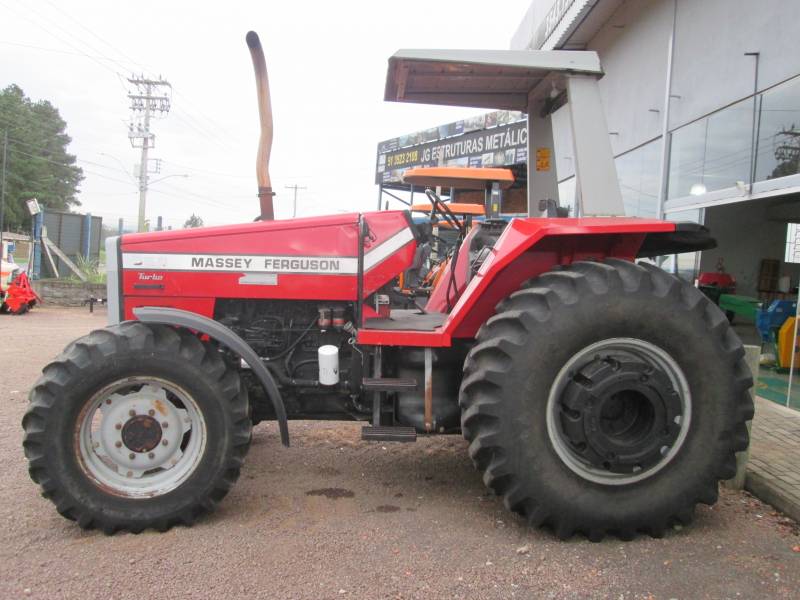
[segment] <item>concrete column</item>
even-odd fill
[[[739,490],[744,489],[746,477],[746,466],[749,459],[749,446],[748,449],[736,454],[737,471],[734,478],[723,482],[724,487]],[[754,385],[749,392],[752,400],[755,402],[755,386],[758,379],[759,369],[759,362],[761,347],[754,345],[745,345],[746,354],[745,358],[753,376],[754,381]],[[747,422],[748,435],[750,434],[752,422]]]

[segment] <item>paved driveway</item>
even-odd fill
[[[531,531],[487,492],[467,457],[464,441],[454,436],[426,439],[408,445],[363,444],[353,423],[291,423],[292,449],[281,448],[274,425],[258,425],[242,478],[215,514],[191,528],[176,528],[167,533],[121,534],[109,538],[98,532],[84,532],[60,516],[29,479],[21,448],[21,421],[28,389],[43,365],[70,340],[104,324],[104,315],[81,310],[43,307],[24,317],[0,317],[0,597],[79,598],[426,598],[796,598],[800,583],[800,539],[797,526],[747,494],[725,491],[715,508],[700,507],[695,524],[658,540],[642,537],[628,543],[613,539],[595,545],[580,537],[563,543],[545,531]]]

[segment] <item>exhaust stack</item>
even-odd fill
[[[260,124],[260,136],[256,164],[256,170],[260,208],[260,220],[274,220],[273,198],[275,194],[272,190],[269,172],[269,166],[273,137],[273,128],[272,111],[267,70],[263,50],[258,36],[253,30],[246,34],[246,40],[252,59],[255,74]]]

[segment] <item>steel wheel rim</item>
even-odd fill
[[[559,458],[572,472],[589,481],[606,485],[626,485],[646,479],[656,474],[674,459],[684,444],[691,424],[692,402],[691,393],[685,374],[673,357],[659,346],[637,338],[611,338],[591,344],[579,351],[568,360],[555,377],[548,396],[546,414],[546,424],[549,441]],[[652,467],[628,474],[616,473],[596,467],[584,460],[565,438],[561,424],[562,396],[575,372],[599,356],[620,355],[629,356],[659,369],[666,374],[679,397],[681,410],[680,421],[674,420],[679,429],[676,439],[667,447],[659,461]]]
[[[79,413],[75,429],[75,446],[80,469],[102,490],[115,495],[133,498],[151,498],[169,493],[187,480],[195,471],[204,453],[207,440],[207,430],[204,418],[195,400],[187,391],[173,383],[154,377],[130,377],[111,383],[94,394]]]

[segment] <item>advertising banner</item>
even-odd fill
[[[508,111],[497,111],[453,123],[380,142],[378,146],[376,173],[376,183],[400,183],[404,172],[409,168],[425,166],[500,167],[527,162],[527,121],[523,113]]]

